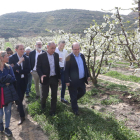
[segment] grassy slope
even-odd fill
[[[90,27],[90,25],[94,25],[93,20],[97,20],[95,21],[99,24],[103,24],[101,23],[104,22],[103,15],[106,14],[111,15],[110,13],[106,13],[98,11],[81,10],[73,9],[61,9],[63,10],[59,10],[47,12],[34,13],[22,12],[11,13],[0,16],[0,37],[9,38],[9,37],[26,36],[50,35],[50,33],[46,32],[45,29],[56,30],[62,29],[63,30],[66,32],[77,33],[83,34],[83,30]],[[129,20],[130,20],[130,22],[128,26],[127,24],[127,27],[132,24],[134,21],[134,17],[128,18],[131,16],[122,16],[124,17],[124,21]]]
[[[49,137],[50,140],[82,140],[139,140],[140,136],[134,132],[133,132],[124,126],[123,122],[120,122],[115,119],[111,113],[105,114],[92,109],[89,107],[95,104],[100,104],[104,105],[109,104],[115,104],[119,102],[118,97],[113,96],[110,98],[105,102],[103,102],[98,99],[93,97],[96,94],[103,94],[105,90],[100,90],[95,88],[90,91],[88,91],[84,97],[79,100],[79,107],[80,116],[75,116],[72,112],[71,107],[70,105],[66,105],[58,101],[57,106],[57,112],[56,116],[52,117],[49,116],[50,101],[50,97],[48,100],[46,106],[46,111],[42,112],[40,108],[40,101],[35,101],[34,84],[32,87],[32,91],[33,91],[31,96],[28,100],[29,103],[28,108],[29,114],[33,117],[35,121],[37,121]],[[118,85],[106,82],[106,89],[114,90],[127,90],[127,86]],[[65,99],[69,100],[69,95],[67,94]]]
[[[135,76],[131,75],[125,75],[116,71],[110,71],[104,75],[109,76],[120,80],[127,81],[135,82],[139,83],[140,81],[140,77]]]

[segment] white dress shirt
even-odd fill
[[[62,58],[62,61],[59,61],[59,65],[60,67],[64,67],[64,64],[66,56],[68,55],[67,50],[63,49],[63,51],[60,51],[58,48],[58,46],[55,51],[55,52],[59,54],[59,58]]]

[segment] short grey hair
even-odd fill
[[[32,50],[29,46],[25,48],[25,51],[32,51]]]
[[[58,44],[62,44],[60,43],[65,44],[65,41],[64,40],[60,40]]]
[[[50,46],[51,44],[55,44],[56,45],[53,41],[50,41],[50,43],[49,41],[47,45]]]
[[[42,43],[42,42],[38,40],[37,42],[36,40],[36,45],[39,43],[43,44]]]

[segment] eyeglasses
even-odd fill
[[[11,53],[6,53],[9,54],[13,54]]]

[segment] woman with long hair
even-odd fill
[[[9,57],[6,51],[0,51],[0,132],[1,132],[5,131],[4,132],[7,136],[11,136],[12,134],[11,130],[9,128],[11,116],[11,108],[12,102],[9,102],[5,104],[4,90],[3,90],[7,85],[7,87],[11,84],[16,81],[13,71],[12,67],[8,64],[6,63],[9,61]],[[3,117],[5,111],[5,128],[4,130]]]

